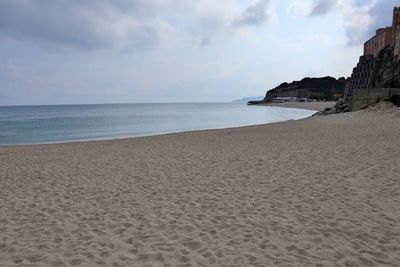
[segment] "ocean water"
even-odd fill
[[[166,104],[113,104],[79,105],[28,106],[0,107],[0,145],[34,144],[92,140],[110,139],[161,134],[194,130],[225,128],[269,123],[304,118],[312,115],[314,111],[261,106],[248,106],[244,104],[226,103],[183,103],[175,104],[170,103]]]

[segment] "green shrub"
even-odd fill
[[[388,99],[386,100],[392,102],[394,105],[395,103],[395,105],[400,107],[400,95],[394,95],[392,96]]]

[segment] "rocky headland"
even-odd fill
[[[328,76],[327,77],[313,78],[306,77],[300,81],[294,81],[290,83],[285,82],[267,92],[264,99],[261,101],[250,101],[249,104],[263,104],[272,102],[276,98],[286,97],[304,99],[312,99],[325,100],[329,101],[336,100],[342,96],[346,85],[346,79],[342,77],[338,79]]]

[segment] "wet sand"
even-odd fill
[[[322,111],[326,108],[328,107],[332,107],[337,103],[333,101],[328,101],[326,102],[294,102],[276,103],[272,103],[264,104],[262,105],[269,106],[275,106],[289,108],[293,108],[311,110]]]
[[[385,104],[379,107],[352,113],[308,118],[303,120],[231,129],[200,131],[121,140],[45,145],[0,147],[0,266],[400,266],[400,110]]]

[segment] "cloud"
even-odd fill
[[[327,14],[334,10],[337,6],[337,0],[315,0],[314,4],[309,15],[310,16],[319,16]]]
[[[362,44],[375,34],[376,29],[384,27],[390,26],[392,21],[392,15],[393,7],[399,5],[398,0],[315,0],[312,2],[295,0],[291,2],[290,12],[291,14],[311,17],[322,16],[326,15],[336,10],[342,16],[342,22],[347,41],[347,45],[352,46],[357,46]]]
[[[369,26],[368,34],[372,34],[374,33],[376,29],[384,27],[391,26],[392,24],[392,15],[393,9],[395,6],[399,6],[400,4],[398,0],[378,0],[369,10],[369,15],[371,19],[371,23]]]
[[[0,1],[0,37],[5,37],[48,48],[62,49],[93,50],[108,48],[132,51],[157,46],[161,44],[171,42],[194,41],[200,45],[208,44],[212,39],[233,32],[236,26],[248,26],[261,24],[268,20],[267,10],[269,5],[269,0],[260,0],[250,5],[245,11],[240,10],[236,0],[222,0],[218,1],[208,0],[189,1],[181,0],[90,0],[83,1],[75,0],[29,0],[15,0],[11,1]]]
[[[391,26],[392,22],[392,17],[393,7],[398,6],[399,4],[398,0],[368,0],[362,1],[358,0],[354,1],[348,1],[342,0],[341,6],[343,10],[344,26],[348,45],[361,45],[375,34],[375,31],[379,28]]]
[[[140,1],[125,1],[121,0],[113,1],[104,0],[92,1],[63,0],[59,1],[43,0],[28,0],[0,1],[0,34],[19,40],[37,43],[45,46],[72,47],[87,50],[128,45],[133,48],[147,46],[157,43],[163,33],[168,29],[167,25],[153,16]]]
[[[296,16],[308,16],[311,12],[311,4],[303,0],[294,0],[290,5],[289,9],[289,13]]]
[[[244,11],[233,21],[233,25],[235,26],[239,26],[260,25],[268,21],[270,17],[268,13],[270,5],[270,0],[259,0],[255,2],[254,2],[248,6],[248,8]]]
[[[348,5],[343,7],[343,25],[345,34],[347,41],[347,46],[357,46],[363,44],[368,38],[367,32],[369,28],[371,23],[371,19],[368,13],[368,8],[363,5]]]

